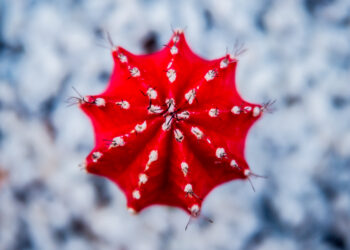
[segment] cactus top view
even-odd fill
[[[237,59],[228,54],[216,60],[205,60],[195,54],[189,47],[181,30],[176,30],[167,45],[160,51],[146,55],[135,55],[120,47],[114,47],[112,51],[115,65],[109,84],[104,92],[98,95],[82,97],[79,102],[80,108],[90,117],[95,133],[95,146],[83,164],[87,172],[106,177],[118,185],[126,196],[128,209],[135,213],[149,206],[158,204],[179,207],[195,217],[200,214],[202,203],[207,194],[217,186],[228,181],[248,178],[252,175],[244,155],[245,142],[248,131],[264,110],[264,106],[247,102],[240,97],[235,84],[235,74]]]

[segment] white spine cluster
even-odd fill
[[[97,151],[93,153],[92,154],[92,159],[94,163],[95,161],[95,163],[102,157],[102,153]]]
[[[176,71],[173,69],[168,69],[166,73],[168,78],[171,83],[173,83],[175,81],[176,77]]]
[[[181,165],[182,172],[183,172],[185,176],[187,175],[189,167],[187,163],[186,162],[182,162]]]
[[[209,70],[204,77],[206,81],[210,81],[214,79],[217,74],[218,73],[214,70]]]
[[[244,109],[245,112],[250,112],[252,109],[252,107],[250,106],[245,106]]]
[[[231,111],[232,113],[238,115],[236,114],[240,114],[241,110],[242,109],[238,106],[233,106],[235,107],[232,107]]]
[[[129,109],[130,107],[130,106],[129,102],[125,101],[119,101],[115,103],[115,104],[119,106],[123,109]]]
[[[148,97],[151,99],[156,99],[157,97],[157,91],[152,88],[148,88],[147,93]]]
[[[139,199],[141,198],[141,195],[139,191],[138,190],[134,190],[132,193],[133,198],[138,200]]]
[[[196,96],[196,91],[195,89],[191,89],[190,91],[185,94],[185,99],[187,100],[189,104],[192,104]]]
[[[216,153],[217,158],[221,159],[222,158],[226,156],[226,153],[224,148],[217,148]]]
[[[253,113],[253,117],[255,117],[259,116],[261,112],[261,108],[257,106],[255,107],[254,107],[253,111],[252,115]]]
[[[124,63],[128,63],[126,62],[128,61],[126,56],[122,53],[118,53],[118,57],[120,61],[120,62]]]
[[[220,68],[226,68],[228,66],[229,62],[230,61],[226,58],[223,58],[225,59],[221,60],[220,64]]]
[[[192,126],[191,131],[197,138],[198,139],[202,139],[203,137],[203,132],[197,127],[193,127]]]
[[[199,215],[200,209],[198,205],[196,204],[194,204],[190,209],[190,211],[193,217],[194,216],[195,217]]]
[[[148,110],[149,113],[158,114],[163,112],[162,108],[160,106],[156,105],[151,105]]]
[[[213,108],[209,110],[209,116],[212,117],[217,117],[219,114],[219,110],[217,108]]]
[[[155,161],[158,160],[158,151],[156,150],[152,150],[149,155],[148,165],[149,164],[150,164]]]
[[[114,147],[123,146],[125,145],[125,143],[124,139],[120,136],[113,138],[112,142],[110,146],[110,147]]]
[[[132,77],[139,77],[140,76],[140,72],[138,68],[136,67],[134,67],[130,69],[129,70]]]
[[[100,107],[104,107],[106,104],[106,103],[105,99],[101,98],[96,98],[95,101],[96,106]]]
[[[174,55],[178,53],[178,49],[174,44],[170,49],[171,54]]]
[[[139,175],[139,184],[145,184],[148,180],[148,179],[147,175],[142,173],[142,174]]]
[[[191,184],[187,184],[184,189],[184,192],[189,193],[193,193],[192,185]]]
[[[175,129],[174,132],[175,139],[179,142],[182,142],[184,138],[184,136],[182,132],[178,129]]]
[[[146,121],[145,120],[142,124],[138,124],[135,126],[135,130],[140,133],[144,131],[146,129],[147,125]]]
[[[170,129],[172,122],[172,116],[168,115],[168,117],[167,115],[165,121],[162,125],[163,132],[164,131],[168,131]]]
[[[234,168],[238,168],[238,165],[236,161],[235,160],[231,160],[230,165],[230,166]]]
[[[190,117],[190,113],[188,111],[184,111],[180,113],[176,116],[180,119],[188,119]]]
[[[175,102],[173,98],[169,98],[171,99],[166,99],[166,103],[168,108],[168,112],[171,113],[175,111]]]

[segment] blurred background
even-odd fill
[[[189,1],[115,0],[0,0],[0,250],[49,250],[53,249],[74,250],[105,249],[109,250],[218,249],[290,250],[295,249],[350,249],[350,1],[344,0],[216,0]],[[268,176],[268,179],[252,179],[257,192],[253,192],[249,182],[237,181],[223,185],[213,191],[204,202],[203,214],[215,221],[211,225],[203,218],[192,222],[185,233],[188,215],[178,209],[154,206],[135,216],[127,214],[125,197],[116,186],[107,180],[87,174],[77,166],[93,148],[93,132],[88,118],[75,106],[67,107],[65,100],[74,94],[72,85],[83,94],[97,94],[106,87],[113,64],[109,45],[105,37],[105,31],[109,31],[114,42],[135,53],[151,52],[162,48],[172,34],[171,27],[185,28],[187,39],[194,51],[205,58],[212,59],[233,51],[236,40],[243,42],[248,51],[239,58],[237,81],[239,91],[246,100],[257,103],[276,100],[274,113],[265,115],[252,129],[247,139],[246,156],[253,172]]]

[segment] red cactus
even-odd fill
[[[88,172],[109,178],[119,186],[126,195],[128,208],[133,212],[137,212],[150,205],[159,204],[180,207],[193,216],[199,216],[202,201],[211,190],[222,183],[232,180],[249,178],[251,174],[244,156],[245,141],[248,130],[261,115],[264,107],[244,101],[239,95],[235,86],[235,73],[237,60],[228,55],[215,60],[204,60],[192,52],[185,40],[184,34],[180,31],[176,31],[165,48],[153,54],[147,55],[135,55],[119,47],[115,48],[112,52],[115,63],[114,70],[107,88],[101,95],[83,97],[80,102],[80,107],[90,118],[94,128],[96,145],[86,159],[85,166]]]

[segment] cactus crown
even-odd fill
[[[85,167],[87,172],[103,176],[115,182],[126,195],[128,208],[132,212],[138,212],[149,205],[159,204],[180,207],[193,216],[199,216],[203,199],[213,188],[227,181],[249,178],[251,173],[244,156],[244,151],[246,136],[250,127],[262,115],[263,106],[246,102],[240,97],[235,85],[235,72],[238,61],[228,54],[216,60],[205,60],[193,53],[187,44],[183,32],[177,29],[164,49],[150,55],[135,55],[120,47],[115,47],[112,52],[115,64],[107,89],[101,94],[94,96],[87,96],[80,99],[80,107],[91,119],[95,133],[95,147],[85,160]]]

